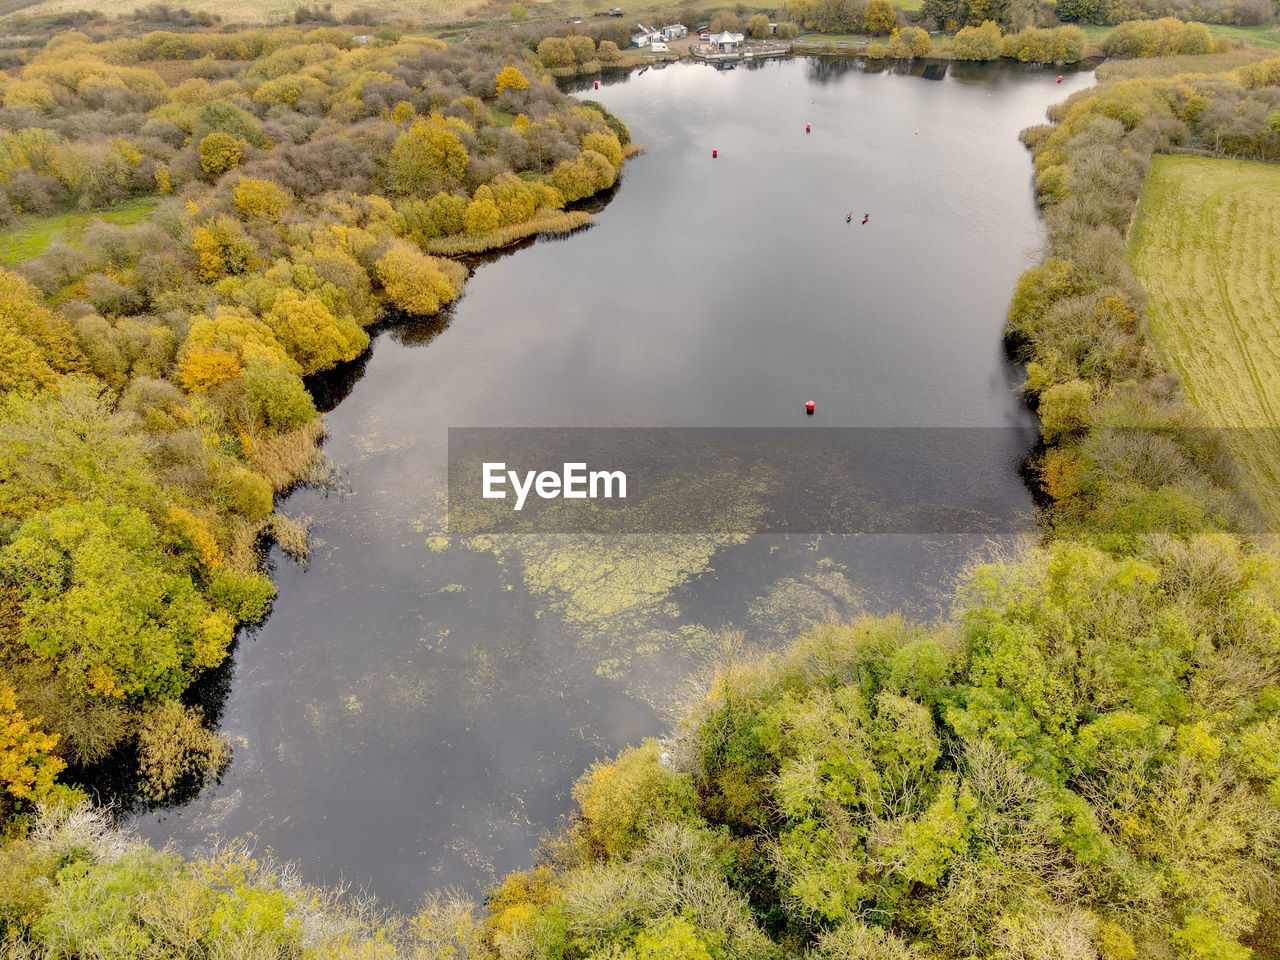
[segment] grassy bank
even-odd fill
[[[1209,31],[1214,36],[1228,39],[1270,51],[1280,50],[1280,23],[1273,22],[1250,27],[1215,24],[1208,24]],[[1116,29],[1115,25],[1081,24],[1092,43],[1099,44]]]
[[[1232,450],[1246,470],[1249,486],[1261,504],[1271,503],[1272,518],[1280,517],[1271,495],[1280,480],[1280,363],[1280,229],[1280,167],[1255,162],[1181,156],[1154,157],[1131,237],[1130,258],[1148,296],[1147,313],[1162,359],[1180,375],[1185,397],[1203,413],[1210,425],[1227,428],[1262,428],[1229,433]]]
[[[33,217],[22,221],[0,235],[0,264],[12,265],[40,254],[56,241],[76,246],[89,226],[96,222],[105,222],[121,226],[133,225],[142,222],[157,206],[158,198],[146,197],[124,203],[112,209],[90,213],[68,212],[53,215]]]

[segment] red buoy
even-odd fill
[[[810,123],[806,123],[806,132],[807,134],[811,132],[811,125]]]
[[[597,90],[599,89],[599,81],[597,80],[595,81],[594,82],[594,89]]]
[[[806,412],[808,415],[812,415],[815,413],[816,405],[814,401],[810,400],[806,402]]]
[[[718,150],[713,148],[712,155],[713,159],[718,157]]]
[[[1063,77],[1062,75],[1058,75],[1057,79],[1057,83],[1061,84],[1063,81]]]

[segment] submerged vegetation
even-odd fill
[[[630,144],[625,126],[597,104],[587,107],[558,92],[537,60],[520,49],[458,49],[433,40],[356,42],[342,30],[276,29],[221,34],[161,33],[100,43],[67,33],[0,82],[0,217],[34,240],[9,249],[33,253],[0,275],[0,708],[7,735],[0,772],[0,817],[68,792],[53,779],[67,764],[84,766],[131,742],[136,747],[144,794],[158,800],[226,764],[227,745],[202,727],[203,714],[177,702],[198,674],[224,661],[238,626],[263,617],[274,591],[259,570],[263,537],[283,534],[292,553],[305,554],[303,529],[274,513],[274,497],[315,470],[322,428],[303,378],[359,356],[384,305],[428,317],[460,294],[468,270],[447,255],[491,249],[535,234],[575,229],[590,218],[564,206],[613,186]]]

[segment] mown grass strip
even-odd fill
[[[1156,156],[1148,175],[1130,243],[1130,259],[1149,297],[1147,312],[1161,357],[1181,376],[1187,399],[1204,413],[1210,425],[1232,429],[1232,448],[1245,467],[1253,494],[1279,520],[1280,505],[1267,506],[1280,481],[1280,167],[1256,162],[1179,156]]]

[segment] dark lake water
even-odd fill
[[[805,424],[803,401],[816,399],[820,426],[1029,428],[999,344],[1004,312],[1017,274],[1037,258],[1041,237],[1033,202],[1030,160],[1016,134],[1093,76],[1006,66],[869,74],[852,62],[806,59],[727,71],[682,64],[603,84],[593,95],[624,119],[644,147],[593,226],[566,239],[541,241],[478,265],[462,300],[443,318],[384,329],[365,358],[333,379],[327,454],[341,470],[336,487],[292,494],[286,512],[313,517],[314,549],[306,566],[272,553],[278,599],[267,623],[241,639],[226,679],[220,725],[236,747],[228,773],[188,805],[137,817],[146,836],[192,849],[214,835],[251,835],[318,881],[347,880],[407,908],[427,889],[456,883],[477,892],[497,874],[529,863],[540,835],[566,814],[571,783],[592,762],[664,729],[662,706],[733,630],[757,645],[779,644],[812,621],[869,610],[937,616],[960,566],[997,545],[980,536],[539,536],[447,537],[441,532],[447,427],[579,425],[769,427]],[[1016,471],[1030,433],[1012,439],[987,467],[991,498],[1030,517],[1033,508]],[[966,467],[939,457],[938,477]]]

